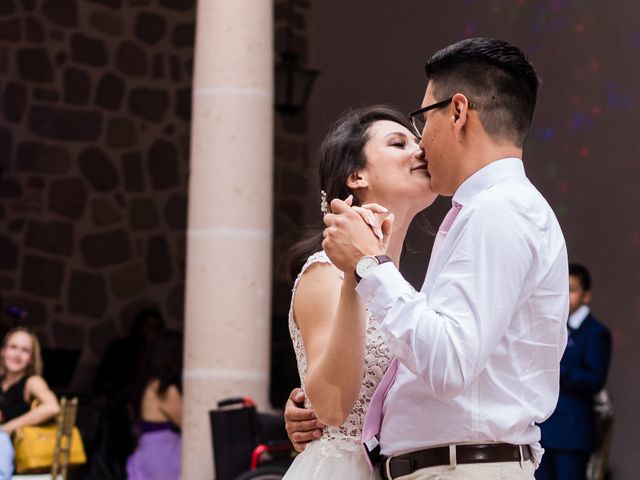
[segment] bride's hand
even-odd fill
[[[284,416],[287,434],[296,451],[301,452],[305,449],[306,444],[321,437],[324,425],[318,421],[314,413],[311,409],[304,408],[304,403],[305,397],[304,392],[299,388],[295,388],[291,393],[285,406]]]

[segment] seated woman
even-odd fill
[[[127,460],[127,474],[129,480],[177,480],[180,475],[180,461],[181,449],[180,432],[182,412],[181,382],[182,368],[182,337],[179,333],[167,331],[162,333],[150,347],[140,383],[142,387],[138,397],[138,428],[140,435],[137,449]]]
[[[57,415],[60,411],[60,407],[56,397],[42,377],[42,361],[39,341],[33,332],[23,327],[17,327],[8,332],[4,338],[0,355],[0,411],[1,415],[0,424],[0,480],[12,477],[14,453],[10,437],[13,432],[21,427],[43,423]],[[30,406],[35,399],[39,404],[34,408]]]

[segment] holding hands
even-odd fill
[[[324,215],[324,222],[327,228],[323,232],[324,240],[322,245],[324,250],[337,268],[346,273],[350,274],[354,272],[357,261],[365,255],[384,255],[387,251],[392,232],[394,214],[388,214],[388,210],[383,206],[373,203],[364,205],[360,207],[352,206],[352,195],[344,201],[335,198],[331,202],[331,213]],[[388,215],[381,222],[379,216]]]

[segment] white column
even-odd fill
[[[261,408],[267,408],[269,378],[273,147],[273,0],[198,0],[194,71],[186,283],[184,393],[182,465],[182,479],[213,479],[213,462],[208,411],[215,408],[217,400],[231,396],[252,396]]]

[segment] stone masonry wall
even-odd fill
[[[17,305],[30,313],[25,323],[37,332],[45,345],[83,349],[75,385],[86,386],[96,363],[113,337],[126,334],[133,314],[143,306],[156,306],[173,328],[182,326],[189,131],[195,7],[195,0],[0,0],[0,171],[0,291],[5,305]]]

